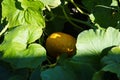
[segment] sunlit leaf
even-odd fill
[[[118,4],[117,0],[112,0],[111,6],[118,6]]]
[[[34,10],[44,9],[45,6],[44,5],[41,1],[37,0],[36,1],[34,0],[29,1],[31,0],[17,0],[19,1],[18,4],[20,2],[21,3],[21,7],[24,9],[26,9],[30,7],[31,8],[36,9]]]
[[[28,35],[29,29],[28,31],[27,27],[21,26],[22,27],[18,27],[9,31],[5,34],[5,36],[4,40],[0,46],[0,50],[3,51],[5,51],[5,53],[13,52],[20,51],[26,49],[28,38],[29,40],[29,33]]]
[[[61,0],[39,0],[42,2],[46,5],[50,7],[51,8],[56,8],[57,7],[61,4]]]
[[[35,41],[40,38],[43,32],[42,28],[38,27],[28,26],[29,34],[28,44],[29,43],[31,43]]]
[[[2,8],[3,6],[2,11],[2,18],[5,19],[5,17],[8,22],[8,26],[9,28],[14,27],[20,25],[24,25],[22,24],[27,25],[29,25],[27,24],[34,26],[38,26],[42,28],[46,27],[45,26],[43,15],[42,11],[43,5],[43,4],[37,1],[35,1],[31,2],[33,1],[28,2],[30,1],[25,1],[24,4],[22,2],[14,1],[16,0],[11,0],[7,1],[9,0],[4,0],[2,3]],[[25,5],[25,8],[21,6],[24,5]],[[34,7],[34,6],[31,5],[38,5]]]
[[[13,67],[21,68],[22,67],[28,67],[32,68],[36,67],[40,64],[41,64],[44,59],[45,59],[46,51],[40,44],[35,44],[37,43],[29,44],[28,46],[28,43],[32,43],[33,42],[39,38],[40,38],[40,37],[42,33],[42,31],[40,27],[35,27],[33,28],[29,26],[19,26],[9,31],[5,34],[5,36],[4,40],[0,46],[0,51],[3,52],[2,59],[6,61],[11,63]],[[34,63],[31,63],[32,62]]]
[[[73,58],[73,59],[78,60],[81,62],[83,61],[84,62],[92,63],[96,65],[99,64],[100,58],[103,49],[104,51],[104,49],[112,46],[119,45],[120,43],[120,39],[119,41],[120,37],[120,33],[118,29],[115,29],[111,27],[110,27],[106,30],[99,30],[101,29],[94,30],[92,29],[84,31],[80,33],[77,39],[76,47],[77,49],[77,53]],[[104,54],[106,54],[105,52]]]

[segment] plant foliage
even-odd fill
[[[0,41],[0,80],[120,80],[120,68],[119,70],[120,64],[120,0],[107,0],[107,2],[104,0],[1,0],[0,3]],[[54,32],[62,32],[70,34],[76,38],[76,54],[72,57],[68,57],[64,54],[56,58],[48,57],[45,43],[48,36]],[[56,42],[57,45],[60,42]]]

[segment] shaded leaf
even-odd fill
[[[60,66],[56,66],[55,68],[52,68],[45,71],[41,72],[41,76],[42,80],[77,80],[74,73],[70,70],[65,69]]]
[[[8,62],[10,62],[12,67],[17,68],[35,68],[40,65],[41,65],[42,61],[44,61],[46,58],[46,51],[45,50],[41,45],[37,44],[33,43],[35,44],[30,44],[27,49],[20,51],[13,52],[5,53],[4,54],[2,57],[2,59]]]
[[[90,18],[95,25],[96,23],[96,26],[104,28],[106,28],[110,26],[116,27],[116,25],[117,25],[119,20],[120,20],[119,12],[117,0],[107,0],[107,2],[104,2],[104,0],[96,0],[98,1],[94,0],[82,0],[82,2],[86,8],[87,10],[88,8],[89,12],[91,12],[92,15],[93,13],[94,21],[91,17],[90,15]]]
[[[91,12],[97,4],[98,5],[110,6],[112,2],[112,0],[107,0],[107,2],[106,2],[103,0],[96,0],[98,1],[94,0],[82,0],[82,2],[87,9]]]
[[[96,72],[93,76],[92,80],[103,80],[104,71],[100,71]]]
[[[24,68],[22,69],[14,70],[14,72],[12,72],[12,76],[7,80],[27,80],[28,78],[29,70]]]
[[[92,14],[93,14],[95,18],[94,22],[100,25],[100,27],[105,28],[109,27],[110,26],[116,27],[120,18],[119,13],[120,12],[116,9],[114,9],[110,8],[110,9],[106,7],[102,6],[96,6],[94,9]],[[99,14],[99,12],[100,12],[100,13]]]
[[[114,47],[110,50],[112,51],[109,51],[109,54],[104,57],[103,56],[102,63],[105,65],[102,70],[104,71],[108,71],[114,73],[116,73],[119,79],[120,77],[120,68],[119,70],[120,64],[120,48],[118,47]]]
[[[63,64],[64,65],[53,67],[55,68],[51,68],[42,72],[41,73],[42,80],[81,80],[79,79],[84,80],[88,80],[92,79],[93,74],[95,70],[88,64],[80,63],[72,61],[68,61]]]
[[[75,61],[66,61],[68,62],[63,61],[65,62],[63,66],[70,70],[74,72],[74,75],[76,75],[77,80],[81,80],[79,79],[84,80],[91,80],[93,76],[93,74],[94,74],[96,70],[89,64]]]
[[[41,79],[40,75],[41,71],[40,67],[37,68],[32,72],[30,76],[30,80],[41,80]]]
[[[11,71],[7,69],[1,65],[0,68],[0,80],[9,80],[7,79],[13,75],[9,72]]]
[[[7,80],[25,80],[24,77],[23,77],[19,75],[15,75],[11,77]]]

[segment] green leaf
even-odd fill
[[[44,5],[41,1],[37,0],[38,1],[33,0],[29,1],[31,0],[19,0],[21,3],[21,7],[25,9],[30,8],[28,7],[35,9],[35,10],[44,9],[45,6]]]
[[[120,68],[119,70],[120,64],[120,47],[114,47],[110,50],[112,51],[109,51],[109,54],[104,57],[103,56],[102,63],[104,63],[105,67],[104,66],[102,70],[104,71],[108,71],[114,73],[116,73],[119,79],[120,77]]]
[[[28,31],[29,36],[28,43],[30,43],[34,42],[41,37],[41,36],[43,32],[42,28],[38,27],[28,26],[29,33]]]
[[[15,68],[35,68],[39,65],[41,65],[41,64],[46,58],[46,52],[44,48],[40,45],[35,43],[31,44],[30,44],[27,49],[20,51],[13,52],[5,53],[4,54],[2,57],[3,60],[8,62],[12,64],[10,65]]]
[[[104,28],[106,28],[110,26],[116,27],[116,25],[117,25],[119,20],[120,20],[119,12],[117,0],[107,0],[107,2],[104,2],[104,0],[96,0],[98,1],[94,0],[82,0],[82,2],[86,8],[87,10],[88,8],[89,13],[90,11],[93,16],[95,20],[93,22],[93,20],[90,15],[90,18],[95,25],[96,23],[96,26]]]
[[[54,8],[58,7],[61,3],[61,1],[59,0],[39,0],[42,2],[46,5],[50,7],[50,8]]]
[[[91,12],[97,4],[98,5],[110,6],[112,2],[112,0],[107,0],[107,2],[106,2],[103,0],[96,0],[98,1],[94,0],[82,0],[82,2],[87,9]]]
[[[3,19],[11,13],[15,11],[16,11],[15,2],[15,0],[4,0],[2,3],[2,17]]]
[[[88,80],[92,79],[93,74],[95,70],[90,66],[91,65],[76,62],[72,61],[64,61],[64,64],[59,66],[53,67],[55,68],[50,68],[42,72],[41,73],[42,80]]]
[[[18,58],[20,57],[20,59],[18,59],[18,63],[19,64],[15,65],[21,68],[22,67],[26,67],[35,68],[42,64],[42,63],[46,58],[46,52],[45,47],[44,49],[41,45],[34,43],[32,44],[31,44],[27,47],[29,48],[17,54],[21,54]],[[15,62],[14,64],[16,64]]]
[[[103,71],[102,69],[98,71],[94,74],[94,75],[92,80],[119,80],[116,75],[117,74],[112,73],[108,71]]]
[[[103,71],[99,70],[101,71],[95,72],[95,74],[93,76],[92,80],[103,80],[104,71]]]
[[[116,9],[118,8],[112,9],[110,7],[104,6],[100,5],[102,6],[96,6],[93,11],[93,13],[92,13],[95,18],[94,23],[96,23],[100,25],[100,27],[105,28],[109,27],[110,26],[116,27],[118,23],[118,22],[120,19],[119,11]],[[117,13],[117,11],[118,11],[118,12]],[[99,14],[99,12],[100,12],[100,13]]]
[[[41,72],[41,67],[36,68],[33,72],[32,72],[30,77],[29,80],[41,80],[40,74]]]
[[[107,71],[117,74],[117,77],[120,78],[120,68],[119,70],[120,64],[113,63],[115,64],[110,64],[105,66],[102,70],[105,71]]]
[[[28,79],[29,69],[24,69],[26,68],[22,69],[14,70],[14,72],[12,72],[12,76],[8,79],[6,80],[27,80]]]
[[[25,80],[22,76],[18,75],[15,75],[11,77],[7,80]]]
[[[119,41],[120,37],[120,33],[118,29],[115,29],[111,27],[107,28],[109,29],[104,30],[96,29],[98,30],[89,29],[91,30],[86,30],[82,32],[78,35],[76,46],[77,50],[77,54],[72,58],[81,62],[83,62],[92,63],[94,65],[98,65],[100,60],[102,56],[101,55],[103,54],[101,54],[104,49],[112,46],[119,45],[120,43],[120,39]],[[107,53],[102,53],[105,54]]]
[[[18,50],[24,50],[26,48],[27,44],[27,43],[31,43],[35,41],[41,37],[39,36],[41,36],[43,31],[42,30],[40,27],[24,26],[19,26],[15,28],[7,32],[6,32],[4,40],[1,45],[0,50],[4,50],[9,52],[9,49],[13,49],[14,47],[14,51],[16,50],[20,51]]]
[[[118,4],[117,0],[112,0],[111,6],[118,6]]]
[[[93,74],[94,74],[96,70],[89,64],[75,61],[70,60],[72,61],[65,61],[67,62],[63,61],[65,62],[63,66],[64,67],[65,67],[70,70],[74,72],[74,75],[76,75],[77,80],[81,80],[79,79],[84,80],[91,80],[93,76]]]
[[[20,25],[28,25],[35,26],[43,28],[45,27],[45,22],[43,16],[42,10],[43,6],[43,4],[37,1],[25,1],[24,3],[25,7],[21,6],[24,4],[22,3],[14,0],[10,0],[8,1],[9,0],[4,0],[2,3],[2,18],[5,19],[5,17],[8,22],[8,27],[10,28]],[[35,7],[33,6],[31,5],[35,5]],[[25,4],[26,2],[26,6]]]
[[[21,26],[19,27],[17,27],[7,32],[6,32],[4,40],[0,46],[0,51],[5,51],[5,53],[14,52],[12,53],[26,49],[27,44],[29,37],[29,33],[28,35],[29,31],[27,28],[28,27]]]
[[[70,70],[62,68],[61,66],[57,66],[54,68],[52,68],[45,71],[41,72],[41,76],[42,80],[77,80],[74,73]]]
[[[42,33],[42,29],[39,27],[23,26],[19,26],[13,29],[8,31],[5,35],[5,36],[4,40],[0,46],[0,51],[3,52],[2,59],[14,65],[11,66],[18,68],[26,67],[33,68],[37,67],[45,58],[46,52],[46,50],[39,44],[34,43],[33,42],[39,38],[40,38],[40,37]],[[33,43],[34,44],[30,44],[31,43]],[[29,45],[28,44],[29,42]],[[31,63],[32,62],[34,63]]]
[[[6,68],[4,67],[6,66],[2,66],[0,63],[0,79],[3,80],[8,80],[9,76],[10,78],[12,74],[9,72],[11,71]]]

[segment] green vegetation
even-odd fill
[[[0,13],[0,71],[0,80],[120,80],[120,4],[119,0],[106,0],[108,1],[102,0],[1,0]],[[59,32],[61,33],[56,35],[62,37],[55,40],[50,39],[48,43],[46,43],[50,35],[55,32]],[[75,54],[67,58],[66,53],[71,52],[71,49]],[[54,57],[48,55],[50,50],[50,54],[58,54],[56,53],[62,54]],[[49,42],[49,47],[48,45]]]

